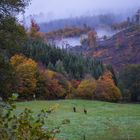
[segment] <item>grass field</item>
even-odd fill
[[[61,100],[59,101],[39,101],[25,102],[17,103],[17,113],[21,112],[26,107],[30,108],[36,113],[43,108],[48,108],[51,106],[57,106],[56,110],[49,117],[46,122],[46,125],[51,128],[58,127],[56,126],[61,126],[61,133],[56,137],[62,140],[84,140],[84,134],[86,140],[140,140],[140,104],[120,104],[101,102],[96,101],[74,100]],[[62,126],[62,121],[66,119],[69,119],[71,123],[67,124],[63,124]],[[77,110],[77,114],[73,112],[73,107],[75,106]],[[88,112],[86,116],[83,111],[85,107]]]

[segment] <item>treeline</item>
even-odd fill
[[[63,74],[71,79],[71,78],[78,79],[83,79],[86,75],[90,75],[96,79],[97,79],[101,76],[104,71],[105,67],[101,61],[97,60],[92,58],[84,57],[83,56],[78,54],[76,55],[71,53],[66,50],[64,50],[57,48],[58,47],[48,45],[41,40],[39,39],[35,40],[30,38],[25,44],[22,48],[22,53],[26,56],[31,58],[38,62],[42,63],[45,67],[49,69]]]
[[[74,99],[78,98],[83,99],[93,99],[107,101],[115,102],[120,100],[121,98],[121,94],[119,89],[115,84],[112,73],[106,69],[106,70],[98,80],[95,80],[92,76],[88,76],[80,80],[72,79],[68,79],[64,75],[54,71],[47,69],[30,58],[28,58],[23,55],[16,54],[10,58],[10,61],[7,65],[6,62],[4,66],[8,68],[4,71],[6,75],[5,79],[5,83],[3,83],[3,87],[1,91],[1,97],[5,99],[9,97],[14,93],[18,93],[19,95],[19,100],[26,100],[41,99],[45,100],[62,99]]]
[[[61,39],[63,37],[64,38],[71,37],[82,36],[80,35],[88,33],[91,29],[85,25],[85,26],[81,28],[71,27],[66,27],[63,29],[58,29],[58,30],[46,33],[46,38],[49,39]]]
[[[80,28],[84,26],[85,25],[87,25],[89,27],[94,28],[99,26],[100,25],[112,26],[110,25],[117,23],[124,20],[124,17],[126,17],[126,14],[125,16],[123,15],[117,14],[119,15],[113,14],[100,14],[98,15],[84,16],[71,18],[63,19],[54,20],[47,23],[41,23],[39,24],[40,28],[41,31],[44,32],[53,32],[51,31],[62,29],[66,27],[76,27]]]

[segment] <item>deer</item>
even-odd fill
[[[76,107],[73,107],[73,111],[76,112]]]
[[[87,110],[85,109],[84,108],[84,113],[87,114]]]

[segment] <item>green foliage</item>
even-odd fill
[[[89,73],[90,74],[96,79],[98,79],[100,75],[102,75],[103,72],[105,68],[103,64],[99,61],[91,58],[86,58],[81,55],[77,54],[76,55],[66,51],[67,50],[62,50],[58,48],[51,46],[48,45],[41,40],[37,40],[29,39],[22,48],[22,53],[28,57],[29,57],[37,61],[38,62],[42,62],[43,65],[48,66],[49,66],[52,70],[54,65],[55,66],[54,69],[56,71],[62,72],[60,73],[66,72],[71,79],[73,78],[76,79],[81,79],[85,77],[85,75]]]
[[[140,104],[132,104],[124,103],[126,104],[118,103],[112,103],[96,101],[80,100],[57,100],[53,101],[41,101],[21,102],[17,103],[17,106],[18,112],[24,110],[25,107],[32,108],[32,109],[36,114],[41,108],[45,108],[49,106],[53,106],[57,104],[59,104],[59,108],[53,113],[50,115],[46,121],[46,125],[48,128],[53,127],[57,127],[61,122],[65,124],[67,124],[60,127],[61,131],[60,133],[56,135],[56,139],[59,140],[83,140],[83,135],[85,135],[86,140],[129,140],[127,139],[139,140],[140,138]],[[73,107],[76,107],[77,113],[73,113]],[[84,114],[84,108],[88,111],[87,115]]]
[[[54,66],[50,61],[48,65],[47,64],[47,69],[51,70],[55,70],[55,67]]]
[[[16,18],[15,16],[21,12],[24,12],[25,7],[27,6],[30,0],[1,0],[0,3],[0,49],[1,51],[6,49],[6,50],[9,54],[9,51],[11,56],[11,53],[15,53],[15,51],[19,50],[19,46],[21,46],[21,45],[25,39],[26,35],[23,27],[17,23]]]
[[[1,12],[0,16],[3,17],[10,16],[14,16],[15,14],[19,14],[19,12],[24,12],[25,7],[29,4],[30,0],[10,0],[12,1],[6,0],[1,0],[0,3],[0,14]]]
[[[56,136],[54,135],[60,131],[57,129],[49,130],[48,128],[44,127],[45,123],[45,120],[48,116],[47,111],[43,110],[39,113],[34,116],[32,111],[30,109],[26,108],[25,109],[23,112],[18,115],[15,115],[15,111],[16,107],[14,103],[13,102],[16,96],[14,96],[6,103],[1,100],[0,103],[0,139],[3,140],[25,140],[25,139],[32,140],[51,140]]]
[[[56,71],[63,74],[65,71],[63,64],[63,62],[59,60],[58,60],[55,65],[55,67]]]
[[[20,46],[22,45],[26,38],[25,30],[24,29],[21,25],[17,24],[15,19],[12,17],[7,17],[1,20],[0,18],[0,48],[3,52],[4,51],[6,50],[10,56],[11,55],[14,54],[14,53],[19,51],[20,50]]]
[[[11,65],[8,60],[10,56],[11,56],[20,50],[20,46],[22,45],[26,38],[26,34],[24,29],[21,25],[17,23],[16,16],[18,14],[21,12],[24,12],[25,7],[28,5],[30,0],[0,0],[0,96],[4,99],[11,95],[9,94],[12,93],[15,87],[14,87],[16,84],[16,79]]]
[[[4,99],[6,99],[9,95],[10,97],[10,94],[12,91],[14,87],[15,78],[12,67],[8,61],[6,60],[5,60],[4,56],[0,54],[0,96]]]
[[[113,65],[109,65],[107,66],[107,70],[109,70],[111,72],[112,76],[112,78],[116,86],[118,86],[118,80],[115,72],[112,66]]]
[[[119,81],[121,86],[123,87],[123,95],[125,96],[127,94],[129,95],[130,93],[131,99],[129,100],[134,101],[140,101],[140,65],[129,65],[125,67],[120,73],[119,77],[120,81]]]

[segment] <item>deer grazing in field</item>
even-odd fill
[[[85,109],[84,108],[84,113],[87,114],[87,110]]]
[[[76,107],[73,107],[73,111],[76,112]]]

